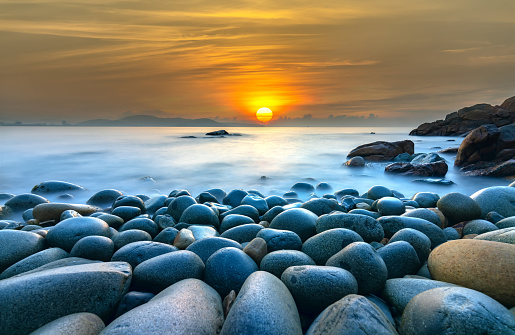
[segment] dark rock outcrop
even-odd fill
[[[422,124],[410,132],[410,135],[456,136],[458,136],[466,134],[474,129],[486,124],[493,124],[498,127],[504,126],[515,122],[515,96],[506,100],[499,106],[492,106],[488,104],[477,104],[470,107],[466,107],[447,115],[444,120],[439,120],[432,122]]]
[[[439,161],[434,163],[418,164],[407,163],[401,162],[393,163],[385,167],[385,172],[393,173],[397,173],[403,175],[426,176],[430,177],[435,176],[445,176],[448,170],[447,164],[443,161]]]
[[[384,161],[391,161],[397,156],[403,153],[414,154],[414,143],[410,140],[404,140],[402,141],[389,142],[383,141],[378,141],[366,144],[361,145],[352,150],[347,156],[349,158],[359,156],[363,157],[366,161],[373,161],[377,162]]]

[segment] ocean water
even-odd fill
[[[0,127],[0,138],[2,150],[0,161],[0,193],[20,194],[29,192],[35,184],[49,180],[61,180],[71,182],[87,188],[88,192],[77,194],[73,202],[84,202],[94,193],[105,188],[114,188],[129,194],[146,194],[150,196],[168,193],[174,189],[188,189],[194,196],[204,190],[216,187],[229,191],[235,188],[256,189],[265,194],[280,194],[289,190],[294,183],[306,179],[315,185],[319,182],[327,182],[336,190],[353,187],[363,194],[373,185],[382,185],[399,191],[408,197],[419,191],[431,191],[443,195],[450,192],[461,192],[469,195],[485,187],[496,185],[508,185],[509,181],[505,179],[462,176],[453,166],[454,154],[442,154],[450,166],[446,178],[456,182],[452,187],[412,182],[419,177],[398,176],[384,173],[385,163],[372,163],[361,169],[342,167],[348,153],[358,145],[380,140],[391,141],[410,139],[415,142],[415,152],[434,152],[447,147],[459,146],[463,137],[428,137],[408,136],[410,128],[397,127],[279,128],[259,127],[226,129],[231,133],[238,133],[242,136],[209,137],[204,134],[217,129],[197,128],[162,128],[52,127]],[[181,138],[184,136],[195,136],[198,138]]]

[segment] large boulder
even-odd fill
[[[105,221],[92,217],[77,217],[71,218],[62,221],[53,227],[46,235],[46,241],[49,246],[61,248],[68,252],[70,252],[77,241],[87,236],[98,236],[111,237],[111,232],[109,226]]]
[[[497,149],[497,140],[500,134],[499,128],[492,124],[487,124],[475,129],[469,134],[465,138],[461,144],[454,163],[457,166],[461,166],[482,161],[494,159]]]
[[[494,211],[505,217],[515,216],[515,187],[503,186],[495,186],[482,189],[471,195],[471,198],[477,203],[481,209],[481,217],[484,218],[490,212]]]
[[[98,335],[105,327],[105,325],[101,318],[94,314],[85,312],[80,312],[64,316],[49,323],[29,334],[32,335],[66,335],[70,334],[79,335]]]
[[[11,266],[27,257],[39,252],[45,248],[45,239],[40,235],[30,232],[15,230],[0,230],[0,273],[2,272]]]
[[[398,155],[403,153],[414,154],[414,143],[410,140],[405,140],[401,141],[390,142],[382,141],[378,141],[358,146],[350,152],[346,157],[351,158],[357,156],[361,156],[367,161],[373,161],[377,162],[384,161],[390,161]]]
[[[418,164],[409,163],[403,162],[399,162],[393,163],[385,167],[385,172],[392,173],[396,173],[402,175],[424,176],[433,177],[437,176],[441,177],[445,176],[448,170],[447,162],[443,161],[437,161],[437,162]]]

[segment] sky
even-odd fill
[[[75,122],[99,118],[116,119],[126,115],[147,114],[161,117],[208,118],[243,121],[254,120],[257,109],[267,107],[274,111],[274,118],[330,118],[369,119],[414,124],[443,118],[446,114],[466,106],[484,102],[497,105],[515,93],[515,0],[320,0],[316,1],[256,0],[247,1],[223,0],[125,0],[0,0],[0,121]]]

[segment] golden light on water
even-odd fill
[[[265,123],[271,120],[273,116],[273,114],[272,110],[266,107],[261,107],[256,113],[256,118],[261,122]]]

